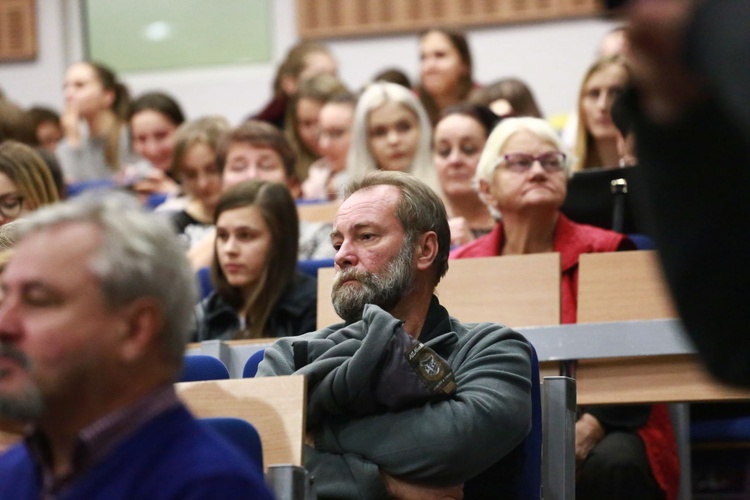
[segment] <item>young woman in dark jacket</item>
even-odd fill
[[[316,318],[317,283],[314,278],[301,274],[296,268],[297,261],[299,224],[295,204],[287,188],[281,184],[262,181],[244,181],[232,187],[222,195],[215,210],[214,221],[216,228],[215,250],[211,271],[215,291],[196,306],[196,328],[192,337],[194,341],[217,339],[241,339],[298,335],[315,330]]]

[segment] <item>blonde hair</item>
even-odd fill
[[[573,171],[576,172],[592,167],[603,167],[602,162],[594,145],[594,139],[587,127],[583,106],[584,90],[589,79],[596,73],[611,65],[620,65],[630,77],[630,72],[625,60],[621,56],[615,55],[613,56],[603,57],[595,61],[587,70],[582,80],[579,92],[577,110],[578,116],[578,120],[574,150],[577,161],[574,165]]]
[[[420,134],[418,146],[411,164],[409,172],[425,183],[436,192],[440,192],[437,175],[432,163],[431,154],[431,135],[432,127],[426,112],[418,99],[411,90],[407,89],[400,85],[387,82],[377,82],[369,85],[359,97],[355,112],[352,128],[352,140],[347,159],[347,172],[352,179],[360,178],[370,172],[380,170],[369,148],[368,127],[368,120],[371,112],[388,102],[395,102],[402,105],[416,116],[418,122]]]

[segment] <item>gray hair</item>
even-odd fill
[[[377,171],[378,167],[370,151],[368,143],[368,121],[370,113],[387,102],[395,102],[407,107],[417,118],[420,134],[419,143],[409,172],[424,182],[436,192],[440,192],[436,171],[432,163],[431,152],[431,136],[432,126],[427,113],[416,95],[410,90],[400,85],[387,82],[375,82],[366,88],[357,101],[352,127],[352,139],[347,158],[347,171],[352,179],[361,177],[370,172]]]
[[[572,156],[567,153],[557,133],[551,125],[543,119],[531,117],[505,118],[495,127],[489,136],[480,157],[475,175],[475,181],[478,185],[480,179],[491,184],[501,153],[507,142],[514,134],[522,130],[529,132],[554,145],[558,151],[566,153],[566,160],[562,166],[566,175],[570,175],[570,166],[573,162]]]
[[[82,196],[41,209],[24,218],[18,228],[18,241],[31,234],[66,224],[77,223],[94,225],[100,232],[101,243],[96,256],[90,262],[91,270],[98,278],[105,303],[112,308],[124,306],[141,297],[149,297],[157,300],[163,308],[164,324],[161,339],[165,355],[177,365],[181,364],[191,325],[194,305],[197,299],[196,280],[179,241],[168,221],[143,210],[132,196],[109,192]]]
[[[18,231],[18,227],[21,223],[21,219],[17,219],[0,226],[0,250],[4,250],[13,248],[18,237],[17,233]]]

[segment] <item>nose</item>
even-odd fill
[[[345,240],[338,249],[334,257],[334,264],[340,269],[347,269],[357,265],[358,259],[353,247],[349,242]]]
[[[326,153],[330,144],[330,140],[327,134],[320,134],[318,137],[318,148],[322,154]]]
[[[547,171],[543,168],[540,160],[535,159],[532,164],[529,170],[530,175],[534,178],[539,177],[546,177]]]
[[[147,156],[155,157],[158,152],[158,145],[156,141],[152,139],[147,139],[144,144],[144,151]]]
[[[233,236],[229,236],[225,241],[219,243],[219,250],[223,253],[229,255],[236,255],[238,247],[236,240]]]
[[[390,130],[389,129],[387,137],[388,143],[392,144],[396,144],[400,141],[401,135],[399,131],[394,128]]]
[[[248,180],[259,180],[260,178],[260,170],[255,165],[252,165],[248,166],[245,172],[246,177],[244,177]]]
[[[604,90],[600,93],[597,100],[597,105],[600,109],[605,110],[610,107],[613,100],[613,96],[612,92]]]
[[[0,306],[0,341],[8,341],[17,338],[21,330],[17,305],[17,301],[8,293],[0,290],[0,296],[2,299],[2,303]]]
[[[457,148],[452,148],[447,159],[449,164],[457,164],[461,163],[462,157],[459,148],[455,147]]]
[[[198,191],[205,191],[208,187],[209,183],[209,179],[208,175],[204,174],[199,174],[196,181],[196,186]]]

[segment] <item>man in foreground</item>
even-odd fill
[[[305,466],[313,473],[320,498],[513,498],[513,480],[522,465],[520,444],[529,432],[531,419],[530,346],[520,334],[496,324],[463,324],[450,317],[434,295],[435,287],[447,270],[450,236],[444,205],[435,193],[411,175],[395,172],[377,172],[349,185],[345,200],[338,211],[331,239],[336,252],[336,276],[331,295],[336,311],[346,322],[298,337],[282,339],[267,350],[258,372],[259,376],[299,373],[308,376],[308,445],[305,450]]]
[[[36,212],[20,226],[16,253],[3,274],[1,284],[4,298],[0,307],[0,418],[30,422],[30,431],[25,440],[0,457],[0,498],[130,499],[271,498],[255,465],[198,423],[176,397],[172,384],[180,372],[195,296],[194,276],[170,227],[137,209],[133,200],[117,197],[105,199],[87,197]]]

